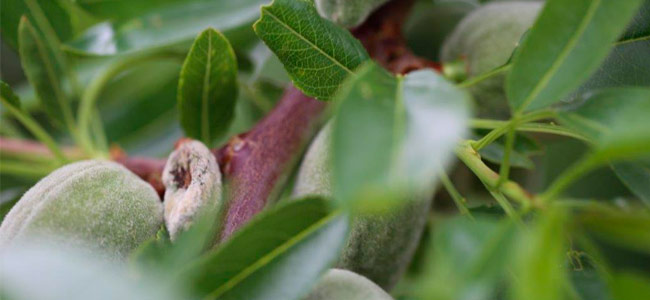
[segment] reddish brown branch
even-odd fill
[[[370,16],[363,24],[352,30],[352,32],[362,43],[372,58],[388,70],[396,74],[404,74],[416,70],[426,68],[431,68],[439,70],[440,66],[434,62],[417,56],[410,50],[402,33],[402,26],[405,22],[414,1],[412,0],[394,0],[381,7]]]
[[[283,185],[288,175],[293,168],[303,148],[315,132],[320,122],[320,117],[325,107],[325,103],[315,100],[304,95],[293,87],[289,87],[276,107],[249,132],[233,137],[228,144],[216,152],[222,172],[228,184],[227,188],[228,210],[223,224],[222,239],[226,238],[264,208],[274,197],[276,193]]]

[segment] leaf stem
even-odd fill
[[[2,102],[5,108],[12,114],[40,141],[52,152],[59,162],[63,164],[68,161],[66,157],[61,149],[53,138],[33,119],[23,111],[13,106],[6,103],[4,98],[2,98]]]
[[[52,171],[58,166],[54,165],[46,165],[42,163],[31,163],[25,162],[9,161],[3,160],[0,164],[0,174],[9,174],[25,178],[29,178],[38,179],[48,174]]]
[[[515,137],[515,124],[511,125],[508,132],[506,136],[506,141],[503,160],[500,166],[499,175],[500,173],[499,179],[496,185],[497,190],[509,177],[510,165],[510,157],[513,150]]]
[[[472,145],[477,151],[490,144],[499,138],[503,135],[507,133],[513,128],[515,129],[524,124],[532,122],[543,119],[551,118],[556,115],[554,111],[550,110],[540,110],[542,111],[537,111],[521,116],[514,116],[511,120],[502,122],[502,125],[494,129],[485,136],[478,141],[474,142]]]
[[[494,188],[489,186],[484,182],[483,183],[488,191],[502,208],[507,215],[512,219],[519,224],[522,224],[522,220],[508,200],[503,193]]]
[[[487,186],[492,188],[502,193],[522,205],[525,210],[533,204],[534,204],[534,200],[531,195],[515,182],[507,180],[497,188],[497,183],[499,179],[499,175],[483,163],[478,153],[471,145],[471,141],[468,141],[461,144],[455,151],[458,158]]]
[[[445,172],[439,172],[439,177],[443,185],[449,194],[452,198],[461,214],[461,215],[465,215],[470,219],[474,220],[473,216],[466,205],[466,200],[455,187]]]
[[[468,79],[458,84],[457,87],[462,88],[467,88],[479,83],[490,78],[505,72],[507,72],[511,67],[510,63],[502,66],[485,73],[479,75]]]
[[[546,133],[569,137],[588,142],[590,141],[587,138],[578,133],[573,131],[568,128],[552,123],[547,124],[541,123],[530,123],[526,124],[521,124],[514,130],[518,131],[527,132]],[[479,119],[472,119],[470,125],[472,128],[483,129],[494,129],[502,127],[506,125],[508,121],[497,120]]]
[[[561,175],[557,177],[540,197],[540,203],[546,203],[554,200],[572,183],[601,164],[600,160],[596,159],[596,156],[591,155],[587,155],[564,171]]]

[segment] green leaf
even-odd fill
[[[20,99],[18,97],[13,91],[10,86],[3,81],[0,80],[0,97],[5,100],[2,102],[5,103],[14,107],[19,110],[21,109]]]
[[[482,158],[493,163],[498,164],[502,164],[505,152],[505,147],[503,143],[495,142],[482,148],[479,152]],[[510,165],[513,167],[518,167],[527,169],[531,170],[535,168],[533,161],[529,157],[532,151],[528,149],[513,149],[510,155]],[[522,140],[518,135],[515,143],[519,145],[523,144]],[[520,147],[526,147],[529,145],[519,146]]]
[[[345,203],[359,204],[368,200],[376,204],[386,200],[392,201],[395,195],[403,195],[405,191],[416,193],[428,191],[435,182],[436,175],[449,162],[453,148],[465,132],[469,114],[468,95],[431,70],[424,70],[411,73],[407,76],[395,78],[373,62],[359,69],[357,76],[350,78],[337,97],[341,103],[334,121],[332,134],[333,152],[333,182],[335,198]]]
[[[354,70],[368,59],[368,55],[360,42],[353,37],[349,32],[320,17],[311,1],[303,0],[274,0],[271,5],[263,6],[261,17],[254,25],[255,32],[278,57],[285,67],[295,86],[308,96],[323,100],[329,100],[348,76],[354,74]]]
[[[643,4],[639,9],[635,17],[633,18],[621,40],[622,41],[640,38],[645,36],[646,37],[650,36],[650,0],[645,0]]]
[[[515,262],[512,277],[512,290],[511,299],[543,300],[552,299],[563,299],[564,288],[569,280],[565,262],[567,247],[565,243],[565,216],[563,212],[556,210],[547,211],[536,221],[532,229],[524,232],[518,242],[518,249],[514,256]]]
[[[129,53],[170,46],[191,41],[197,33],[209,27],[216,28],[225,34],[232,42],[239,37],[247,39],[246,34],[250,24],[259,16],[259,6],[269,1],[267,0],[241,0],[237,1],[225,0],[180,2],[129,20],[113,22],[109,21],[101,23],[88,29],[80,36],[69,42],[65,45],[67,50],[81,54],[102,55],[111,55]]]
[[[500,284],[506,276],[506,268],[510,262],[516,235],[516,227],[508,220],[497,222],[495,218],[479,217],[475,221],[462,217],[456,217],[436,226],[434,238],[431,242],[431,259],[419,284],[419,291],[422,295],[421,299],[437,299],[444,300],[467,299],[495,299]]]
[[[54,55],[50,49],[48,49],[41,36],[31,24],[27,17],[21,19],[19,27],[19,52],[23,68],[29,81],[35,89],[43,107],[50,117],[59,124],[71,124],[73,120],[72,112],[61,85],[61,79],[63,72],[60,65],[56,63]]]
[[[18,27],[22,16],[26,15],[33,24],[35,21],[35,16],[30,8],[26,4],[25,0],[0,0],[0,32],[2,35],[3,42],[6,42],[16,50],[18,47]],[[71,23],[71,17],[58,0],[32,0],[30,4],[37,4],[45,14],[37,17],[44,17],[46,22],[50,24],[57,35],[58,39],[63,40],[70,38],[74,34]],[[43,33],[39,27],[39,32]]]
[[[598,207],[592,206],[585,209],[574,217],[575,222],[587,233],[601,241],[614,245],[641,252],[646,254],[650,254],[650,213],[644,210],[624,211],[607,207]]]
[[[549,0],[513,60],[513,67],[507,78],[506,89],[509,102],[514,112],[522,112],[542,108],[559,101],[578,86],[596,70],[630,20],[643,0],[575,0],[571,1],[557,0]]]
[[[613,296],[613,299],[638,300],[646,300],[650,298],[650,279],[647,275],[632,273],[618,273],[620,274],[615,274],[611,280],[611,288]]]
[[[621,181],[641,200],[648,206],[650,206],[650,164],[638,161],[634,162],[619,162],[612,165],[614,171]]]
[[[206,299],[239,299],[290,300],[297,299],[304,295],[337,258],[344,243],[348,228],[347,217],[336,212],[330,213],[326,199],[310,198],[288,203],[263,213],[214,251],[181,273],[180,278],[192,278],[197,296]]]
[[[623,159],[631,159],[639,157],[647,157],[650,152],[650,117],[650,88],[612,88],[593,93],[589,98],[585,100],[583,105],[572,111],[563,112],[559,114],[559,120],[568,127],[577,131],[593,141],[594,147],[598,155],[597,160],[606,159],[614,160]]]
[[[202,32],[195,41],[184,63],[179,80],[178,95],[180,114],[180,120],[187,136],[198,139],[209,146],[213,144],[214,140],[225,132],[232,121],[238,89],[237,76],[237,63],[234,51],[226,38],[216,30],[210,28]]]
[[[121,20],[133,17],[155,10],[162,9],[170,4],[183,2],[198,1],[200,0],[190,0],[186,1],[174,0],[140,0],[136,1],[126,0],[76,0],[75,3],[86,11],[96,16],[113,20]]]

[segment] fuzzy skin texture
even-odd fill
[[[431,205],[431,195],[421,197],[412,197],[419,200],[411,201],[402,207],[396,207],[394,211],[381,215],[356,216],[353,220],[350,235],[339,261],[337,267],[355,272],[368,278],[386,290],[391,290],[406,270],[413,256],[421,237]],[[293,192],[294,199],[310,195],[316,195],[331,197],[332,193],[330,180],[331,174],[331,154],[329,150],[332,124],[328,123],[321,131],[314,140],[306,153],[299,170]]]
[[[70,245],[96,250],[103,256],[119,259],[125,258],[133,249],[156,233],[162,224],[162,205],[156,191],[148,184],[119,164],[107,161],[90,160],[73,163],[56,170],[38,182],[35,186],[28,190],[7,215],[0,227],[0,247],[4,247],[24,238],[39,236]]]
[[[488,72],[505,64],[518,44],[522,36],[533,24],[543,5],[541,2],[518,1],[498,2],[487,4],[465,16],[450,35],[444,41],[440,54],[442,62],[448,62],[460,59],[465,59],[467,64],[467,74],[469,78]],[[509,109],[505,95],[504,87],[505,75],[501,74],[478,84],[470,89],[478,103],[480,117],[508,117]]]
[[[175,240],[178,235],[189,228],[201,212],[217,212],[222,202],[222,177],[215,157],[205,145],[198,141],[188,141],[181,144],[169,157],[162,176],[163,183],[165,187],[164,204],[164,218],[166,227],[170,235],[171,240]]]
[[[362,276],[350,271],[338,269],[331,269],[325,274],[309,294],[303,300],[389,300],[393,300],[393,298],[373,282]]]
[[[316,0],[315,3],[318,11],[320,15],[343,27],[354,27],[360,24],[377,8],[389,0]]]

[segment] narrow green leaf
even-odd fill
[[[225,34],[234,44],[236,40],[243,42],[250,40],[249,36],[254,38],[250,25],[259,15],[259,6],[268,2],[268,0],[207,0],[203,1],[180,1],[176,4],[165,6],[134,18],[122,21],[108,21],[100,23],[88,29],[76,38],[65,45],[66,50],[80,54],[91,55],[112,55],[130,53],[166,47],[189,41],[195,38],[197,33],[209,27],[216,28]]]
[[[330,100],[344,80],[353,73],[356,68],[368,59],[368,55],[360,42],[353,37],[350,32],[333,24],[329,21],[320,17],[311,1],[303,0],[274,0],[271,5],[263,6],[261,18],[254,25],[255,32],[279,58],[284,65],[295,86],[309,96],[322,100]]]
[[[4,82],[0,80],[0,101],[7,111],[10,113],[20,122],[40,141],[49,149],[60,162],[64,163],[67,161],[65,156],[52,137],[34,120],[21,108],[21,102],[17,95],[15,95],[11,87]]]
[[[465,133],[469,114],[468,95],[430,70],[414,72],[405,77],[395,78],[373,62],[358,70],[358,75],[350,78],[337,97],[341,103],[334,121],[332,138],[333,148],[333,182],[335,198],[340,201],[358,204],[367,200],[377,204],[408,191],[415,193],[428,191],[435,182],[436,175],[449,161],[454,146]]]
[[[422,295],[421,299],[439,299],[443,300],[462,299],[497,299],[496,295],[507,274],[507,267],[510,263],[517,230],[513,223],[508,220],[497,222],[495,218],[478,217],[475,221],[460,217],[456,217],[437,226],[431,245],[431,259],[423,276],[419,282],[419,291]]]
[[[164,7],[170,4],[181,2],[200,1],[198,0],[188,0],[184,1],[178,0],[140,0],[136,1],[128,0],[76,0],[75,3],[86,11],[96,16],[113,20],[123,20],[156,10],[164,9]]]
[[[548,0],[544,8],[513,61],[513,67],[507,78],[506,87],[507,97],[514,112],[521,112],[542,108],[559,101],[577,87],[595,71],[608,52],[637,10],[643,0],[574,0],[570,1],[558,0]]]
[[[559,113],[560,122],[568,127],[577,131],[586,137],[592,140],[598,156],[596,160],[608,160],[630,159],[641,157],[647,157],[650,153],[650,117],[650,88],[612,88],[593,93],[589,98],[585,100],[583,105],[574,110]]]
[[[215,139],[226,132],[232,120],[238,91],[237,74],[237,63],[234,51],[226,38],[219,32],[210,28],[202,32],[195,41],[183,65],[179,81],[178,96],[181,124],[189,137],[199,139],[208,146],[212,145]]]
[[[565,262],[567,247],[565,243],[565,234],[564,230],[566,217],[563,212],[556,209],[547,212],[537,220],[532,229],[522,232],[518,245],[512,277],[512,290],[510,299],[517,300],[522,299],[535,300],[564,299],[564,288],[569,280]]]
[[[338,213],[330,213],[326,200],[317,198],[310,198],[280,206],[259,216],[217,249],[181,273],[180,278],[192,278],[197,296],[205,299],[290,300],[298,299],[307,292],[310,288],[337,258],[344,243],[348,228],[347,217]]]
[[[32,23],[35,21],[34,16],[30,11],[24,0],[0,0],[0,31],[3,41],[7,43],[14,48],[18,50],[18,27],[22,16],[26,15]],[[61,4],[59,0],[32,0],[40,6],[42,10],[46,12],[46,20],[52,27],[56,34],[58,39],[63,40],[70,38],[74,33],[71,22],[71,17]]]
[[[73,118],[70,106],[61,86],[61,78],[63,74],[61,66],[56,63],[51,50],[47,48],[41,36],[31,24],[27,17],[22,17],[19,27],[19,50],[22,66],[29,81],[34,88],[45,110],[52,119],[59,124],[64,124],[68,125],[73,123]]]
[[[588,234],[595,237],[597,240],[643,253],[650,254],[650,214],[644,210],[624,211],[607,207],[598,207],[592,206],[585,209],[574,217],[575,222]]]
[[[5,100],[7,104],[12,106],[20,110],[21,108],[20,100],[17,95],[16,96],[10,86],[3,81],[0,80],[0,97],[1,97]],[[3,103],[5,103],[4,100]]]
[[[650,164],[638,161],[634,162],[621,162],[613,164],[612,167],[614,171],[621,181],[641,200],[647,205],[650,206]]]
[[[615,274],[611,280],[611,286],[613,297],[613,299],[638,300],[646,300],[650,298],[650,279],[647,274],[629,273],[623,273]]]

